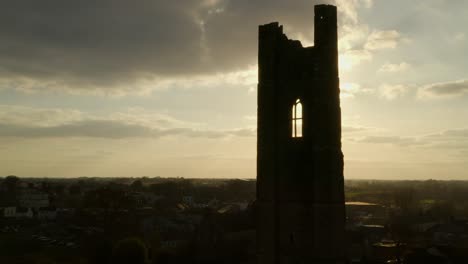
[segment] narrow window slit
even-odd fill
[[[300,101],[300,99],[297,99],[292,108],[292,137],[295,138],[301,138],[303,135],[303,130],[302,111],[302,105]]]

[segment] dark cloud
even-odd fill
[[[74,1],[46,0],[42,1],[26,0],[17,0],[2,4],[0,11],[0,30],[1,34],[0,51],[0,73],[3,78],[12,76],[41,81],[47,86],[56,82],[74,87],[103,86],[157,73],[163,74],[174,73],[198,60],[200,40],[200,29],[194,14],[201,6],[194,1],[162,1],[140,0],[136,1],[116,0],[94,1],[90,0]]]
[[[0,12],[0,82],[5,86],[17,86],[24,89],[35,89],[43,87],[82,89],[118,87],[129,90],[134,89],[135,81],[160,77],[200,74],[230,71],[243,68],[256,62],[256,42],[258,25],[274,21],[279,21],[284,24],[289,35],[301,35],[311,40],[313,33],[313,5],[320,3],[333,3],[333,0],[299,1],[267,0],[252,1],[242,0],[229,1],[224,0],[177,1],[163,0],[103,0],[99,1],[89,0],[72,1],[52,0],[14,0],[16,1],[2,1]]]
[[[214,62],[219,62],[229,68],[241,67],[248,63],[256,63],[257,41],[257,31],[258,25],[278,21],[283,24],[286,32],[290,38],[298,38],[300,34],[303,40],[313,41],[313,31],[314,9],[314,4],[332,3],[335,1],[318,0],[314,1],[300,0],[291,1],[277,0],[262,0],[258,1],[242,0],[236,0],[232,1],[221,1],[218,8],[220,12],[213,12],[207,16],[205,28],[206,30],[206,39],[209,49],[209,55],[208,59]]]
[[[442,83],[438,83],[427,85],[419,89],[420,97],[439,97],[456,96],[460,96],[468,93],[468,80],[459,80],[457,81],[448,82]]]
[[[168,136],[180,136],[204,138],[220,138],[229,136],[248,137],[252,137],[256,135],[255,130],[251,129],[225,130],[198,130],[191,128],[152,128],[147,126],[136,124],[130,124],[124,121],[112,120],[84,120],[66,124],[51,126],[31,126],[12,124],[0,124],[0,137],[40,138],[84,137],[118,139],[129,138],[156,138]]]

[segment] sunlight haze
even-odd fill
[[[339,54],[342,120],[342,140],[345,163],[345,179],[468,179],[468,61],[464,55],[468,48],[468,2],[435,0],[395,1],[376,0],[308,1],[251,1],[241,0],[159,1],[139,0],[140,4],[124,0],[98,2],[86,0],[72,4],[55,1],[56,5],[31,6],[24,1],[16,1],[0,11],[0,175],[17,175],[21,177],[76,177],[80,176],[117,177],[256,178],[257,41],[258,25],[279,21],[288,37],[300,40],[304,47],[313,45],[314,4],[326,3],[338,5]],[[78,3],[87,8],[77,8]]]

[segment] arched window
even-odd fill
[[[302,125],[302,105],[300,101],[300,99],[297,99],[292,108],[292,137],[295,138],[300,138],[303,136]]]

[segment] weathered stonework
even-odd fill
[[[258,60],[259,70],[258,103],[257,182],[257,203],[258,207],[257,240],[258,264],[285,263],[344,263],[344,231],[345,217],[343,175],[343,155],[341,149],[341,114],[339,92],[337,35],[337,13],[335,5],[316,5],[315,10],[315,46],[304,48],[298,40],[289,40],[277,22],[259,26],[259,47]],[[292,109],[298,98],[302,105],[302,137],[292,137]]]

